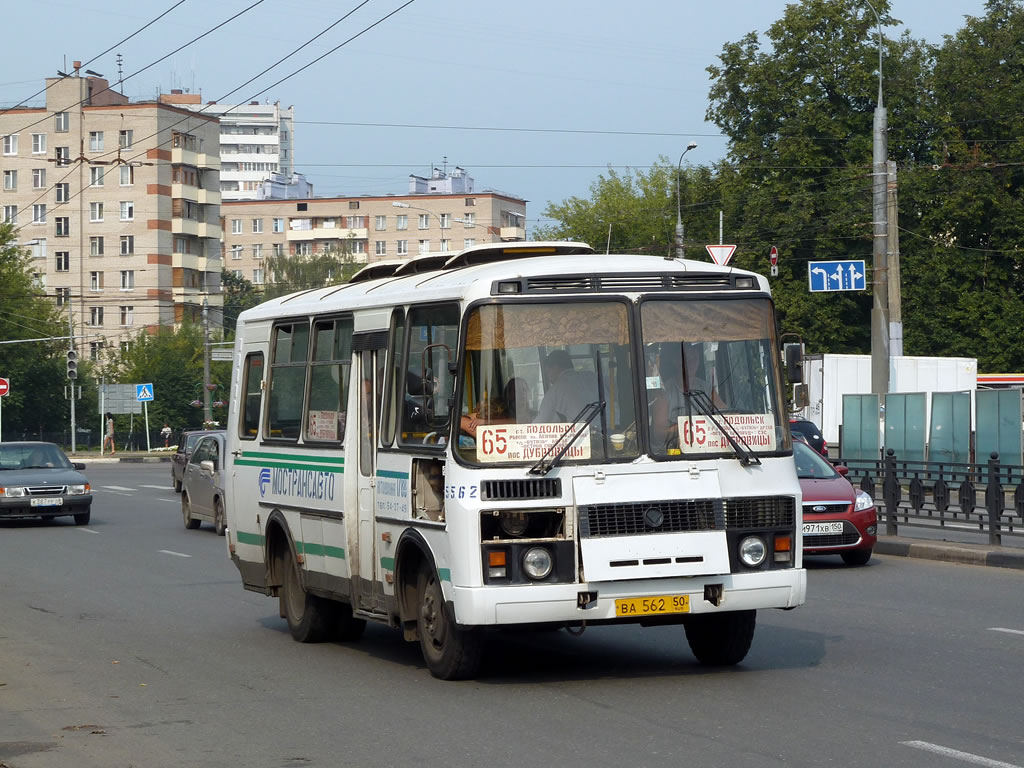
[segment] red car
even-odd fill
[[[802,439],[793,439],[795,463],[803,497],[803,550],[805,555],[839,554],[847,565],[864,565],[869,561],[877,538],[877,514],[873,499],[866,492],[855,489],[846,477],[846,467],[835,467]]]

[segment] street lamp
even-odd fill
[[[691,150],[697,148],[696,142],[691,142],[681,154],[677,165],[676,186],[677,210],[677,219],[675,231],[675,246],[676,256],[681,259],[684,258],[685,250],[684,241],[684,230],[681,218],[680,189],[680,184],[681,166],[684,156]]]

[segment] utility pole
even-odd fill
[[[884,397],[889,389],[890,346],[889,340],[887,244],[888,227],[887,192],[887,116],[883,101],[882,74],[882,35],[880,18],[872,5],[864,0],[875,15],[878,27],[879,65],[879,80],[878,97],[873,122],[873,271],[873,305],[871,317],[871,330],[872,392]]]
[[[677,220],[675,230],[675,257],[681,259],[685,258],[684,229],[681,217],[680,187],[681,165],[685,154],[698,146],[695,142],[691,142],[681,154],[677,165],[676,184],[677,212]]]
[[[903,331],[901,303],[900,251],[899,242],[897,179],[897,167],[895,161],[889,160],[887,164],[887,214],[888,236],[887,262],[888,266],[888,297],[889,319],[890,351],[892,356],[903,356]]]
[[[71,375],[72,371],[77,375],[77,371],[72,370],[70,364],[68,367],[68,378],[70,394],[70,419],[71,441],[71,452],[74,456],[77,448],[76,437],[76,400],[75,395],[76,377]],[[68,317],[69,327],[69,352],[75,352],[75,345],[73,323],[73,303],[70,299],[68,303],[69,311]],[[74,360],[73,355],[69,354],[68,358],[69,362]]]
[[[206,423],[212,421],[210,377],[210,346],[208,300],[204,297],[202,311],[202,320],[204,344],[203,345],[203,398],[204,420]]]

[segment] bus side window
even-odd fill
[[[353,321],[351,317],[317,321],[314,325],[312,357],[310,364],[310,379],[305,438],[311,441],[339,441],[344,440],[352,350]]]
[[[244,366],[243,395],[243,401],[241,405],[241,417],[239,427],[239,438],[248,440],[255,439],[258,434],[264,364],[264,357],[262,352],[247,355]]]
[[[399,405],[402,395],[402,382],[405,370],[403,359],[405,336],[405,322],[404,311],[400,308],[396,308],[392,316],[391,326],[388,345],[388,358],[390,362],[390,375],[387,382],[381,440],[382,445],[389,446],[393,443],[398,419]]]
[[[436,444],[446,442],[449,402],[454,389],[454,377],[448,370],[449,360],[454,358],[458,343],[459,313],[457,304],[413,307],[409,312],[406,364],[407,368],[405,402],[401,412],[401,443],[411,445]]]
[[[309,324],[303,320],[274,327],[265,437],[297,440],[301,429],[307,367],[307,356],[309,336]]]

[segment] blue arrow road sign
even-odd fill
[[[809,292],[862,291],[866,290],[866,272],[864,260],[843,260],[841,261],[822,261],[809,263]]]
[[[145,384],[136,384],[136,400],[139,402],[154,401],[154,393],[153,386],[150,382]]]

